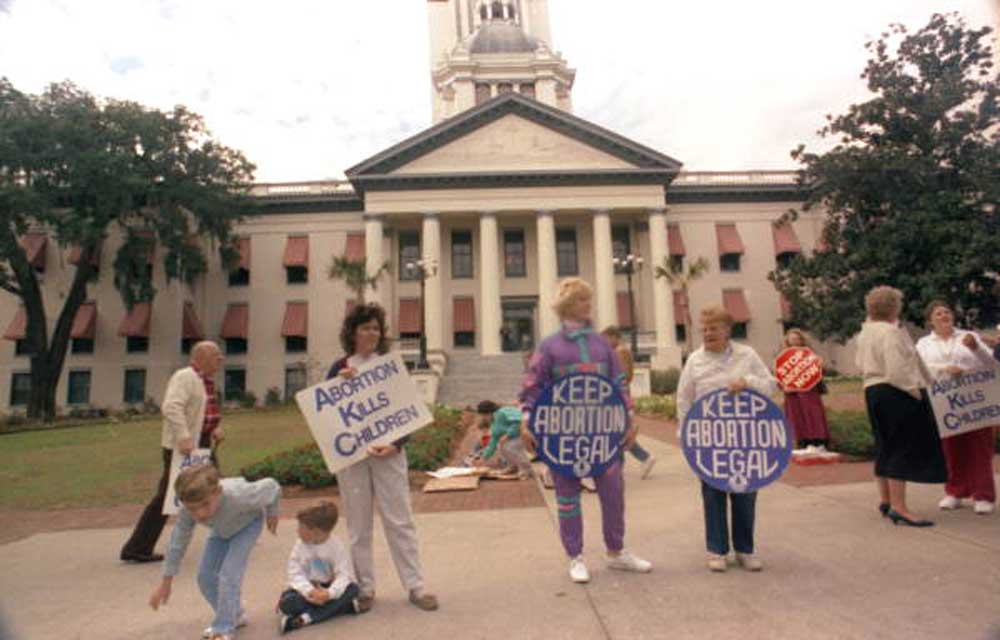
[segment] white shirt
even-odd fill
[[[777,381],[756,352],[749,346],[731,342],[723,352],[719,353],[706,350],[703,346],[693,352],[684,365],[679,381],[676,395],[679,424],[683,426],[685,417],[697,398],[709,392],[728,387],[730,382],[742,378],[746,381],[747,386],[765,395],[772,395],[777,390]]]
[[[908,333],[905,329],[894,323],[879,321],[865,321],[857,339],[856,364],[862,372],[863,384],[865,388],[879,384],[889,384],[907,392],[913,392],[928,385],[929,379]]]
[[[326,542],[316,545],[306,543],[299,539],[293,548],[287,564],[287,578],[289,587],[297,591],[304,596],[320,583],[331,583],[328,590],[333,598],[341,596],[348,586],[355,581],[350,555],[339,540],[332,534]]]
[[[945,370],[948,366],[957,366],[965,370],[988,368],[994,367],[995,363],[991,356],[991,351],[975,333],[955,328],[949,338],[943,338],[933,332],[919,339],[915,346],[918,353],[927,367],[931,376],[936,379],[947,377]],[[979,345],[979,350],[972,351],[962,343],[964,336],[969,334],[973,335]]]

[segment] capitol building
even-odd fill
[[[685,352],[699,345],[698,327],[687,324],[707,304],[722,304],[735,317],[734,338],[752,345],[767,362],[778,353],[788,310],[766,275],[779,263],[814,250],[821,234],[822,216],[813,210],[787,226],[773,223],[803,199],[794,172],[685,172],[680,159],[628,139],[628,131],[611,131],[572,114],[575,71],[552,44],[547,0],[428,0],[433,123],[427,129],[345,169],[346,180],[254,185],[261,212],[236,226],[241,259],[236,270],[226,270],[208,245],[209,270],[190,285],[166,281],[159,249],[148,259],[158,296],[127,311],[114,284],[112,263],[121,238],[108,237],[98,258],[100,272],[74,322],[71,343],[56,398],[63,412],[75,406],[117,408],[161,397],[170,373],[187,362],[186,350],[198,339],[218,340],[226,355],[218,386],[228,402],[251,392],[259,399],[275,388],[284,398],[320,378],[340,350],[338,334],[345,313],[358,301],[345,283],[327,274],[334,255],[365,260],[370,274],[380,273],[377,287],[365,296],[385,305],[396,346],[410,362],[417,360],[417,341],[423,333],[433,374],[428,394],[444,388],[462,360],[520,363],[521,355],[558,327],[551,305],[559,278],[580,275],[594,286],[594,325],[599,329],[612,325],[635,332],[640,353],[654,370],[681,366]],[[14,295],[0,296],[0,322],[6,323],[0,358],[0,399],[8,412],[23,408],[30,388],[29,363],[23,344],[25,315]],[[54,322],[79,257],[39,229],[21,240],[41,278],[48,317]],[[710,269],[684,291],[654,276],[654,267],[670,264],[684,268],[703,257]],[[817,346],[830,365],[842,371],[853,370],[851,349],[830,344]],[[420,260],[429,267],[426,279],[412,265]],[[635,258],[633,275],[626,273],[628,256]]]

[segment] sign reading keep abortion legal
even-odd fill
[[[183,454],[175,448],[172,454],[167,491],[162,510],[162,515],[175,515],[179,513],[181,503],[175,492],[175,485],[177,478],[181,472],[190,467],[211,463],[211,449],[207,448],[194,449],[188,454]]]
[[[970,370],[957,377],[950,377],[933,381],[928,389],[930,401],[933,408],[941,439],[1000,424],[1000,369],[994,367]]]
[[[357,375],[349,379],[338,376],[302,390],[296,394],[296,401],[319,447],[328,469],[332,474],[365,458],[369,446],[390,444],[432,422],[433,418],[423,401],[399,354],[395,352],[373,359],[358,368]]]
[[[621,442],[629,426],[628,407],[616,385],[606,377],[591,373],[577,373],[562,377],[544,389],[536,402],[530,417],[530,428],[536,439],[538,452],[543,461],[560,474],[572,478],[601,475],[615,460],[620,453]]]
[[[793,441],[790,429],[780,408],[766,396],[750,389],[734,394],[724,388],[706,394],[696,400],[685,418],[681,433],[681,444],[687,461],[696,474],[707,483],[722,491],[740,493],[755,491],[769,484],[781,476],[790,461]]]

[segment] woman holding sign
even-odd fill
[[[996,497],[993,471],[994,427],[988,427],[941,439],[948,470],[948,480],[945,486],[945,495],[938,504],[942,510],[958,509],[963,498],[973,498],[975,513],[985,515],[993,512]],[[988,347],[972,332],[955,328],[953,312],[948,304],[940,300],[934,300],[926,308],[925,317],[933,332],[917,341],[916,348],[934,380],[960,376],[972,369],[994,367]]]
[[[371,607],[375,594],[374,570],[372,549],[374,508],[377,500],[386,540],[402,584],[408,590],[410,602],[421,609],[430,611],[438,608],[437,598],[424,590],[422,573],[418,555],[418,545],[411,511],[407,459],[403,449],[406,437],[390,445],[370,445],[367,458],[337,472],[338,487],[345,508],[352,558],[364,606]],[[378,305],[369,303],[356,306],[345,318],[340,335],[341,343],[347,356],[335,362],[328,373],[328,379],[338,376],[349,379],[355,376],[359,367],[369,360],[389,352],[384,310]]]
[[[684,365],[679,381],[676,395],[679,424],[684,425],[687,415],[698,398],[717,390],[726,389],[734,395],[748,388],[766,395],[774,394],[778,383],[759,356],[751,347],[729,341],[733,318],[723,307],[713,306],[701,310],[702,346],[693,352]],[[727,570],[727,558],[730,546],[730,534],[727,518],[727,502],[732,506],[732,545],[735,549],[737,562],[748,571],[761,571],[763,564],[754,554],[754,538],[756,491],[741,493],[728,493],[714,487],[702,480],[702,493],[708,557],[707,566],[712,571],[721,572]]]
[[[520,396],[522,411],[521,436],[529,450],[537,451],[537,443],[529,427],[529,419],[537,401],[549,385],[564,377],[577,373],[596,373],[611,379],[618,387],[620,393],[628,399],[617,357],[608,342],[590,327],[592,292],[590,285],[581,278],[568,278],[560,282],[554,308],[561,321],[561,330],[545,338],[531,358]],[[594,478],[601,505],[603,532],[607,551],[606,560],[609,568],[637,572],[649,572],[653,565],[624,549],[624,484],[620,454],[603,472]],[[581,481],[579,477],[571,477],[550,465],[557,498],[560,535],[565,550],[570,558],[569,572],[572,580],[579,583],[588,582],[590,576],[582,555],[583,529],[580,499]],[[629,420],[629,427],[620,449],[627,449],[636,439],[636,428]]]
[[[787,419],[793,426],[800,448],[824,453],[830,437],[829,428],[821,394],[825,392],[825,383],[821,380],[817,386],[807,391],[799,391],[783,388],[785,404],[784,408]],[[783,348],[799,347],[810,348],[803,332],[797,328],[791,328],[786,332],[783,342]]]
[[[906,506],[906,482],[945,483],[947,475],[938,432],[925,388],[928,381],[913,343],[905,329],[898,324],[902,305],[902,292],[892,287],[880,286],[872,289],[865,297],[867,318],[857,339],[856,363],[862,372],[867,412],[873,431],[876,452],[875,473],[881,500],[879,511],[894,522],[917,527],[932,527],[934,522],[916,519]]]

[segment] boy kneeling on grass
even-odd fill
[[[212,640],[232,640],[236,628],[246,625],[247,619],[241,606],[240,591],[250,553],[265,524],[272,534],[276,533],[278,521],[278,505],[281,493],[280,485],[272,478],[249,482],[242,478],[220,479],[218,470],[213,465],[201,465],[189,468],[180,473],[175,483],[175,491],[182,504],[167,550],[162,581],[150,597],[149,604],[156,611],[161,604],[166,604],[170,596],[173,577],[177,575],[181,561],[190,543],[196,521],[210,528],[198,574],[198,586],[215,613],[214,620],[203,636]]]
[[[359,600],[360,591],[355,581],[350,554],[339,540],[331,535],[338,519],[338,509],[333,502],[325,501],[297,512],[299,539],[293,547],[287,566],[288,588],[281,595],[278,606],[280,613],[279,630],[281,634],[340,615],[365,613],[371,606]]]

